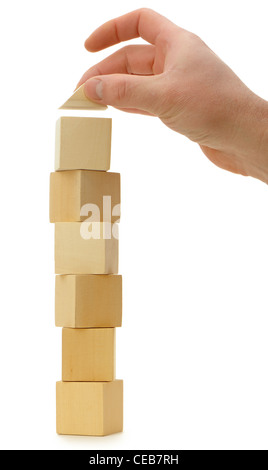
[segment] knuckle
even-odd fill
[[[200,37],[196,34],[192,32],[188,32],[189,39],[194,40],[200,40]]]
[[[193,33],[189,31],[183,31],[183,36],[184,40],[189,42],[190,43],[195,43],[197,41],[201,41],[200,37],[194,33]]]
[[[127,45],[125,46],[121,49],[122,53],[126,54],[130,53],[134,50],[135,50],[137,46],[133,44],[129,44],[131,45]]]
[[[127,84],[125,80],[122,80],[118,85],[115,91],[116,95],[115,97],[116,99],[119,103],[125,100],[125,99],[127,95]]]
[[[143,7],[139,9],[139,12],[143,14],[150,13],[154,12],[155,11],[150,8],[146,7]]]

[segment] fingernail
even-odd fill
[[[96,79],[90,79],[85,83],[85,87],[84,89],[86,96],[94,100],[101,100],[103,97],[103,85],[102,80]]]

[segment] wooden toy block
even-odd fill
[[[68,170],[77,169],[100,170],[107,171],[110,167],[111,141],[111,119],[80,117],[60,117],[57,121],[56,128],[55,163],[55,170]]]
[[[122,325],[122,275],[62,275],[56,276],[55,291],[55,322],[58,327],[76,328],[119,327]]]
[[[84,85],[81,85],[72,95],[59,109],[71,109],[76,110],[74,109],[83,110],[104,110],[108,109],[106,105],[99,104],[94,102],[88,98],[86,96],[84,92]]]
[[[118,225],[104,222],[93,222],[91,225],[86,222],[59,222],[55,224],[55,274],[118,274]],[[94,237],[100,236],[98,238],[83,238],[89,236],[88,225],[92,228],[91,232]]]
[[[112,382],[57,382],[56,387],[56,429],[58,434],[73,435],[103,436],[123,431],[123,381],[117,380]]]
[[[72,381],[77,382],[82,381],[113,381],[115,378],[115,328],[105,328],[75,329],[63,328],[62,333],[62,381]]]
[[[50,222],[71,222],[82,221],[89,216],[91,221],[97,221],[118,222],[120,217],[120,174],[116,173],[97,171],[77,170],[65,171],[51,173],[50,178]],[[93,204],[98,207],[87,206]]]

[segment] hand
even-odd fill
[[[85,83],[85,94],[94,101],[110,105],[125,111],[158,116],[164,124],[199,144],[202,150],[211,161],[220,167],[233,172],[256,177],[268,183],[268,103],[249,90],[226,64],[197,36],[177,26],[162,16],[151,10],[141,9],[110,21],[98,28],[85,42],[86,49],[92,52],[96,52],[118,43],[140,36],[151,44],[126,46],[91,68],[84,74],[78,85]]]

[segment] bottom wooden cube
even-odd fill
[[[103,436],[123,431],[123,380],[116,380],[112,382],[57,382],[56,387],[56,410],[57,434],[74,435]]]

